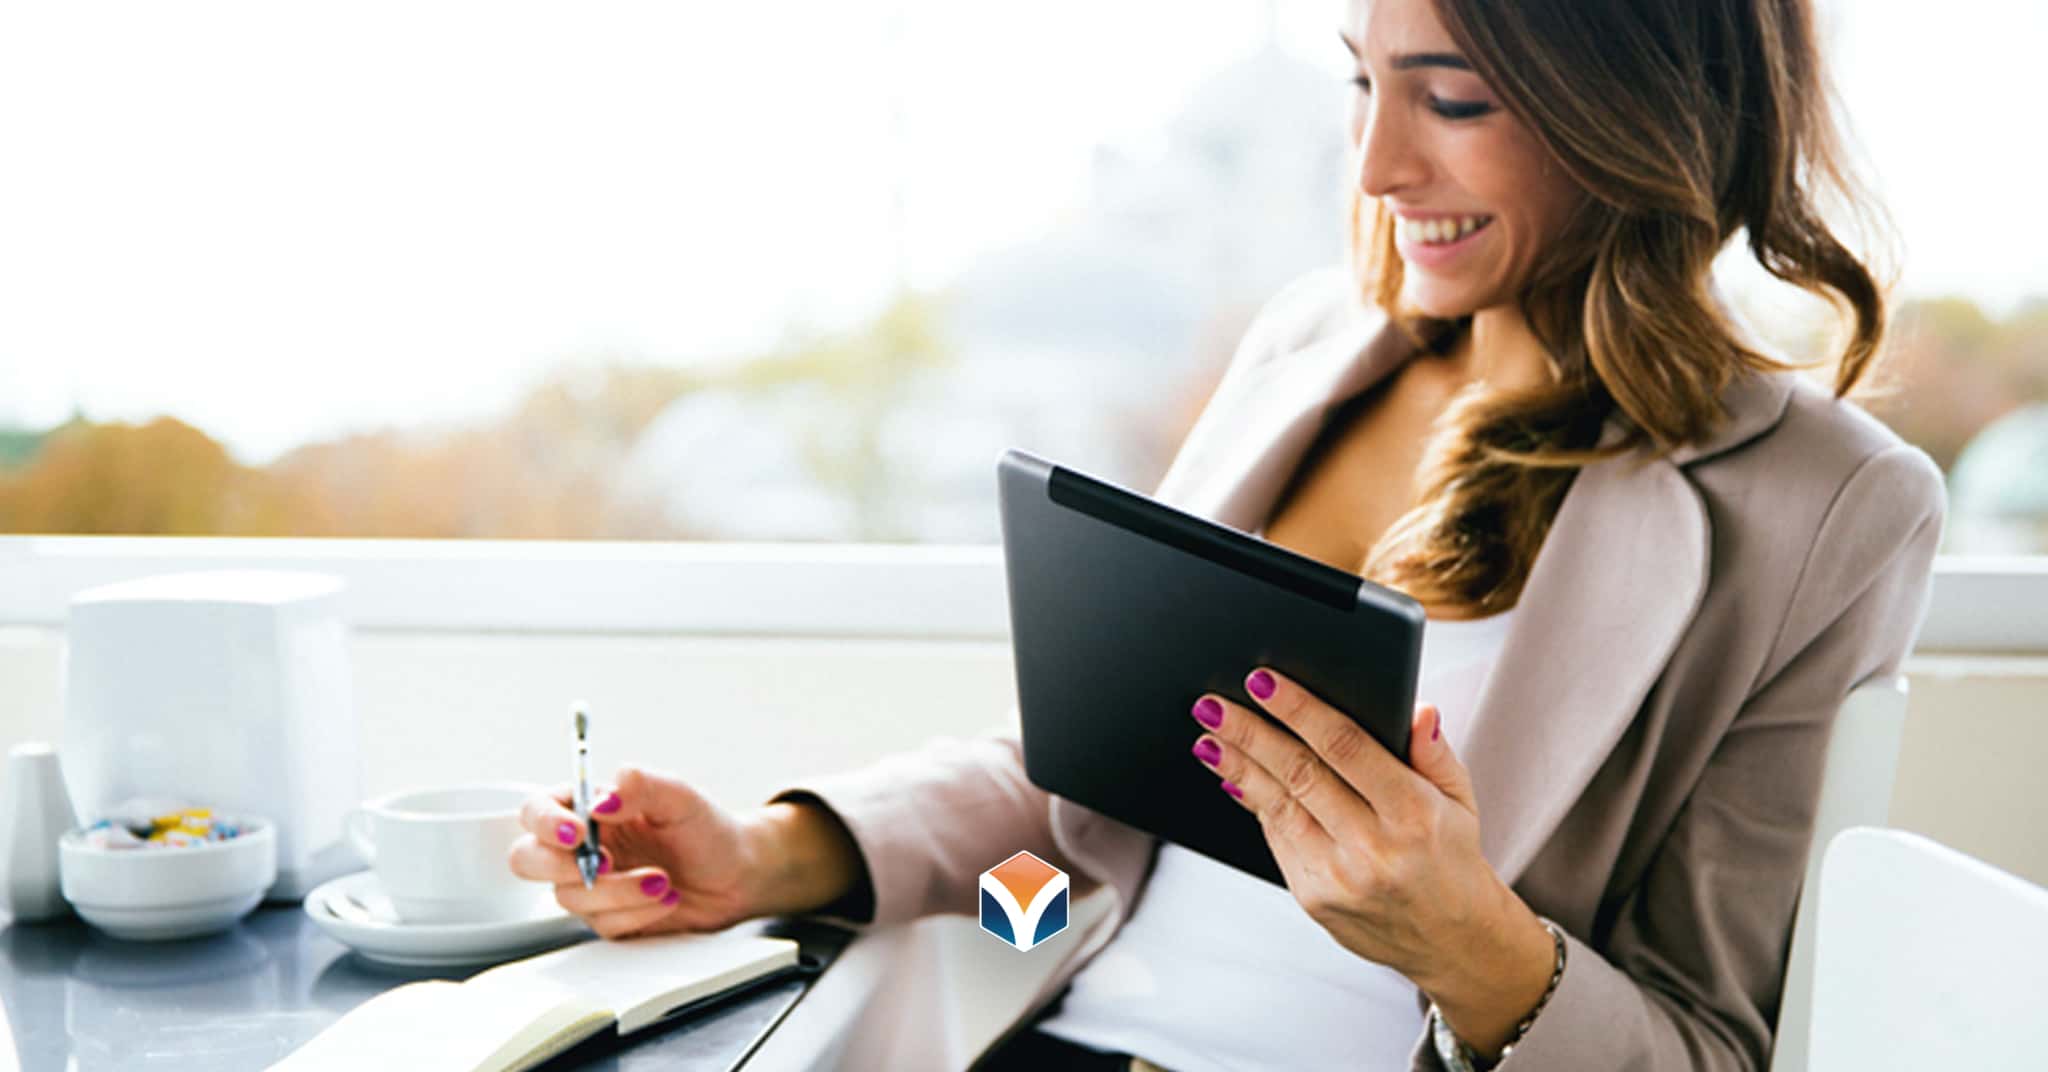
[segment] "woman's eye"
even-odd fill
[[[1483,101],[1461,101],[1447,100],[1431,97],[1429,103],[1431,110],[1446,118],[1453,119],[1467,119],[1482,116],[1494,110],[1494,105]]]
[[[1485,101],[1450,100],[1431,96],[1427,100],[1428,107],[1437,114],[1448,119],[1468,119],[1480,117],[1495,110],[1495,105]],[[1362,93],[1370,94],[1374,88],[1370,77],[1359,75],[1350,81]]]

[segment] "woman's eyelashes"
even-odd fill
[[[1483,101],[1470,101],[1448,100],[1431,97],[1429,101],[1429,107],[1438,114],[1449,119],[1467,119],[1480,117],[1493,111],[1494,107],[1491,103]]]
[[[1438,115],[1452,120],[1477,118],[1495,111],[1495,104],[1485,101],[1451,100],[1430,95],[1427,99],[1427,106]],[[1365,76],[1357,76],[1352,81],[1360,92],[1370,94],[1373,88],[1371,79]]]

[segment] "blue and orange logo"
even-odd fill
[[[1028,950],[1065,930],[1068,920],[1069,876],[1027,851],[1021,851],[980,875],[980,922],[982,929],[1021,950]]]

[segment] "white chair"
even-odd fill
[[[1813,835],[1792,934],[1792,944],[1770,1064],[1771,1072],[1805,1072],[1807,1062],[1813,971],[1817,898],[1822,861],[1830,841],[1841,831],[1854,826],[1881,826],[1887,821],[1902,740],[1908,688],[1903,675],[1887,675],[1866,680],[1851,691],[1838,712],[1826,754]]]
[[[1812,1013],[1811,1072],[1861,1072],[1868,1069],[2048,1068],[2048,890],[1918,835],[1895,830],[1860,828],[1841,833],[1830,846],[1822,874]]]

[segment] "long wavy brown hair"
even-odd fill
[[[1816,367],[1778,361],[1753,349],[1713,293],[1711,263],[1739,231],[1755,259],[1774,276],[1831,302],[1848,328],[1836,365],[1835,394],[1845,397],[1869,369],[1884,334],[1886,289],[1822,218],[1824,198],[1834,197],[1875,236],[1882,214],[1848,170],[1807,0],[1433,0],[1437,14],[1472,66],[1588,196],[1520,292],[1520,307],[1554,364],[1551,385],[1512,392],[1467,388],[1444,409],[1418,475],[1419,504],[1397,519],[1368,554],[1362,573],[1429,604],[1451,604],[1484,616],[1514,605],[1569,484],[1583,465],[1646,447],[1659,454],[1710,435],[1724,417],[1718,396],[1739,373]],[[1402,272],[1391,213],[1375,201],[1369,207],[1353,184],[1350,229],[1353,267],[1366,301],[1378,304],[1426,352],[1444,352],[1470,327],[1470,317],[1435,319],[1402,307]],[[1626,434],[1606,447],[1597,446],[1610,416]]]

